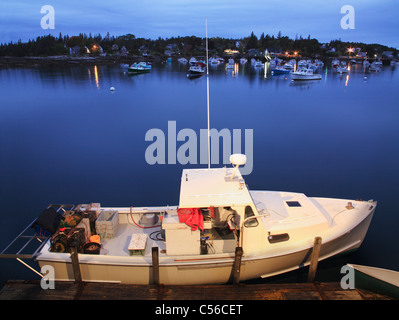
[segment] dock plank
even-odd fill
[[[350,290],[343,290],[338,283],[300,283],[278,284],[248,284],[241,283],[237,285],[197,285],[189,286],[175,285],[138,285],[86,282],[80,284],[72,282],[55,282],[55,289],[43,290],[40,286],[40,281],[35,280],[23,281],[13,280],[7,282],[0,291],[0,300],[377,300],[390,299],[388,297],[367,291],[354,289]]]

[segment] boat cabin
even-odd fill
[[[240,244],[240,234],[244,228],[258,229],[264,237],[264,228],[259,225],[257,209],[248,190],[244,180],[237,168],[221,168],[219,169],[189,169],[183,170],[181,181],[180,200],[176,215],[166,215],[162,222],[162,229],[165,233],[167,255],[189,255],[219,253],[229,253],[234,252],[236,246]],[[251,241],[253,247],[257,245]],[[246,232],[246,237],[250,234]]]

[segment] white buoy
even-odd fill
[[[110,87],[110,91],[115,91],[115,88],[114,87]]]

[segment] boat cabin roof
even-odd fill
[[[180,197],[179,208],[192,208],[207,207],[243,206],[253,204],[253,201],[240,172],[231,168],[220,168],[216,169],[185,169],[182,174],[181,181]],[[232,178],[233,171],[235,176]]]

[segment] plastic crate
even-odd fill
[[[109,239],[115,237],[119,224],[119,216],[117,211],[111,210],[102,210],[95,223],[96,231],[99,236],[103,239]]]

